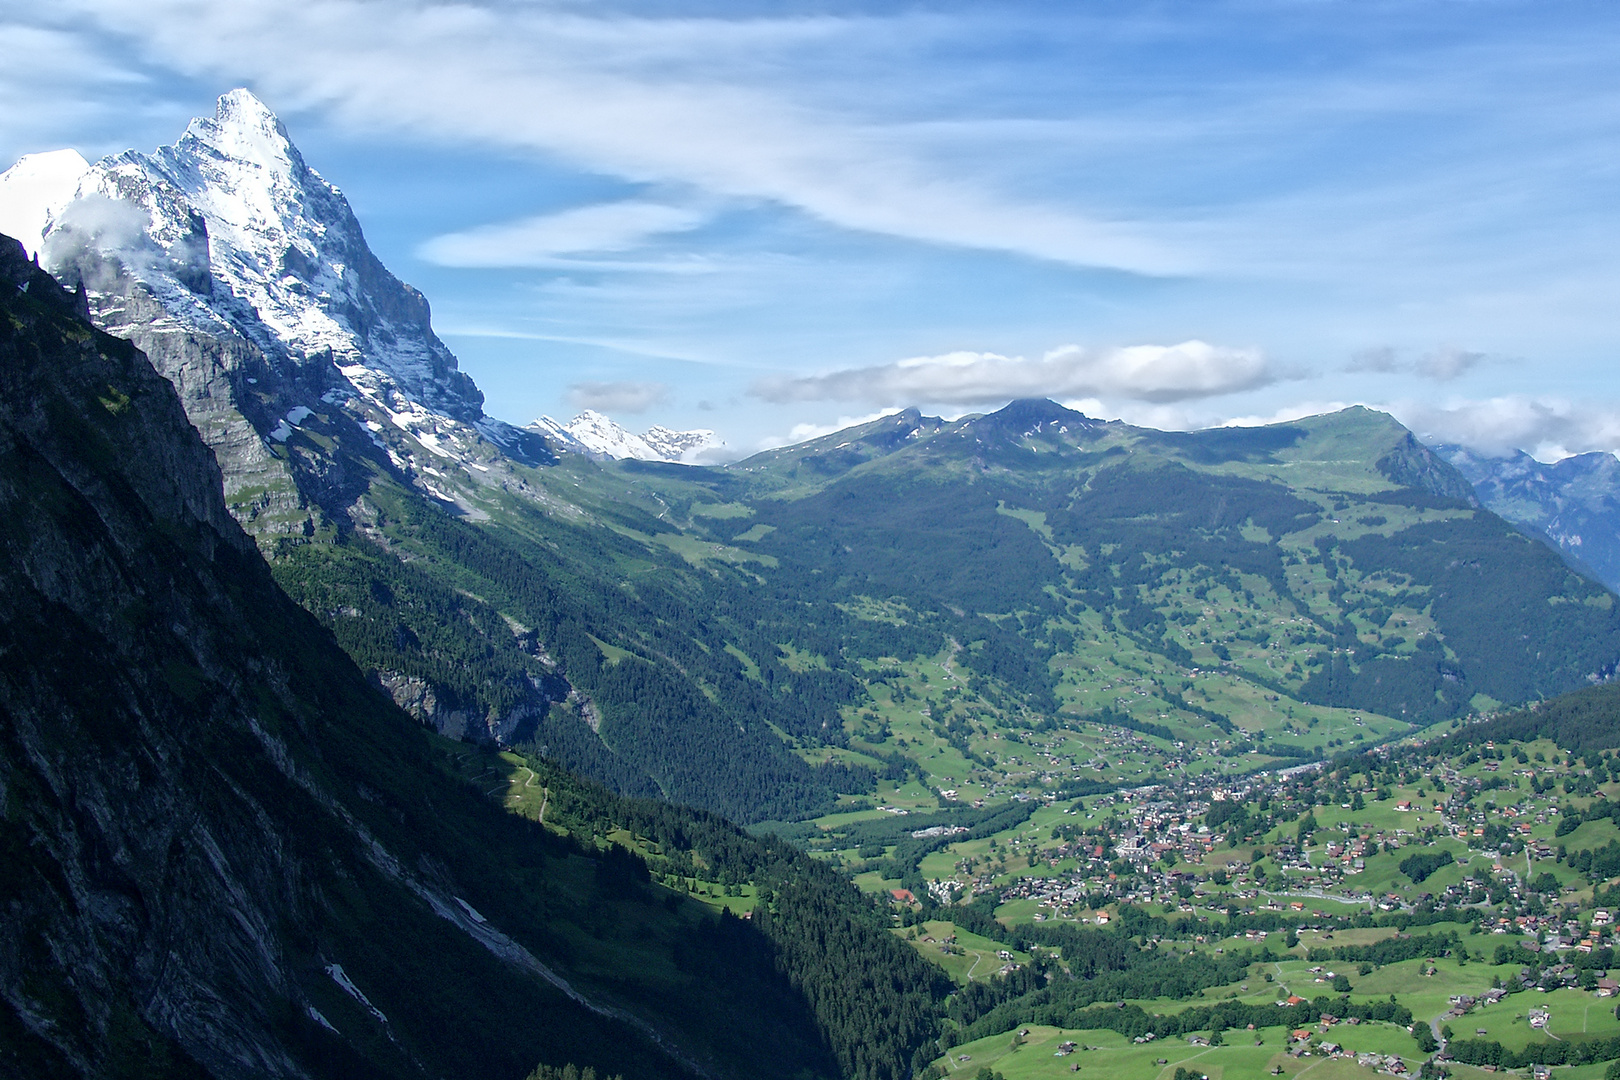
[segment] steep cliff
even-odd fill
[[[233,511],[255,535],[311,534],[328,518],[342,519],[377,471],[454,504],[453,485],[435,481],[446,467],[475,475],[474,462],[552,460],[545,439],[483,415],[482,395],[432,329],[428,301],[379,263],[342,193],[307,165],[278,119],[251,93],[238,89],[221,97],[215,116],[195,119],[177,142],[148,154],[130,150],[90,164],[65,151],[26,158],[0,179],[4,217],[38,229],[23,241],[60,280],[84,284],[98,326],[136,342],[180,389],[188,414],[221,459]]]
[[[84,304],[27,261],[16,242],[0,237],[0,818],[0,1073],[23,1076],[521,1076],[538,1061],[587,1063],[629,1076],[756,1075],[772,1071],[736,1033],[697,1029],[662,1014],[661,997],[724,1000],[728,991],[697,979],[651,985],[647,971],[671,968],[667,958],[607,977],[569,973],[570,939],[614,936],[575,869],[592,852],[503,811],[445,767],[446,749],[370,686],[326,630],[278,590],[255,545],[225,510],[215,458],[188,423],[173,388],[130,343],[100,333],[83,320]],[[685,947],[682,917],[651,903],[633,928],[638,948]],[[741,992],[777,978],[768,972],[741,977]],[[813,1060],[818,1037],[812,1029],[796,1034]],[[804,1054],[787,1054],[785,1072],[805,1066]]]
[[[135,343],[174,385],[187,414],[221,464],[228,509],[266,551],[284,551],[290,543],[358,541],[373,535],[379,520],[366,494],[381,483],[460,516],[487,517],[479,495],[527,489],[519,467],[555,461],[546,437],[485,416],[480,392],[433,330],[427,300],[381,265],[342,193],[306,163],[278,118],[248,91],[221,96],[214,116],[195,119],[175,143],[147,153],[130,150],[89,164],[71,150],[31,155],[0,176],[0,220],[25,228],[24,243],[59,280],[83,290],[95,325]],[[375,680],[415,716],[451,737],[508,739],[527,731],[569,687],[520,657],[504,631],[479,644],[523,675],[503,681],[499,705],[458,692],[423,663],[374,670]]]

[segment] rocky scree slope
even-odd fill
[[[443,768],[435,740],[375,691],[315,620],[278,590],[253,543],[225,511],[218,465],[188,424],[173,389],[130,343],[100,333],[83,319],[84,306],[0,236],[0,657],[0,1071],[10,1076],[386,1077],[523,1075],[537,1061],[573,1061],[629,1076],[745,1076],[814,1067],[816,1032],[788,1027],[786,1055],[744,1043],[733,997],[760,1001],[785,992],[770,966],[727,972],[727,982],[649,982],[670,960],[646,959],[602,989],[558,971],[568,955],[555,905],[589,920],[588,893],[570,902],[563,867],[582,853],[541,827],[511,816]],[[660,1013],[674,999],[714,1002],[714,1028],[682,1029]],[[636,940],[659,941],[662,906],[649,904]]]

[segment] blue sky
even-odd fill
[[[27,152],[73,146],[88,156],[167,143],[229,87],[248,86],[279,113],[308,161],[347,193],[382,260],[432,300],[437,328],[486,392],[488,412],[517,422],[594,405],[627,424],[714,428],[737,455],[909,403],[950,416],[1041,393],[1105,416],[1176,428],[1294,416],[1359,401],[1391,410],[1424,435],[1543,455],[1620,447],[1620,9],[1611,4],[1294,2],[1030,4],[426,3],[360,0],[64,0],[51,5],[0,5],[0,166]]]

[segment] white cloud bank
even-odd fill
[[[1456,443],[1493,456],[1507,456],[1520,449],[1546,462],[1577,453],[1620,450],[1620,402],[1575,402],[1565,398],[1510,395],[1481,400],[1460,400],[1441,405],[1417,401],[1396,401],[1384,407],[1426,441]]]
[[[923,403],[970,405],[996,403],[1020,397],[1120,397],[1159,403],[1207,397],[1256,387],[1274,379],[1263,354],[1255,349],[1225,347],[1194,340],[1171,346],[1145,345],[1096,350],[1068,344],[1034,359],[979,352],[955,352],[938,356],[911,358],[887,365],[847,369],[806,377],[780,377],[756,382],[750,393],[768,402],[855,401],[878,406],[900,406]]]

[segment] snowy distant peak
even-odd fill
[[[604,415],[592,410],[586,410],[569,422],[565,429],[571,437],[590,451],[618,459],[661,460],[662,456],[643,438],[631,432]]]
[[[555,437],[567,448],[579,448],[587,452],[619,459],[677,462],[689,461],[696,453],[713,444],[713,432],[708,430],[676,431],[656,425],[642,435],[637,435],[595,410],[584,410],[565,426],[547,415],[536,420],[529,428]]]
[[[44,234],[52,221],[73,199],[81,180],[92,166],[75,150],[65,149],[56,151],[26,155],[0,177],[0,232],[19,240],[31,256],[38,256]]]
[[[567,451],[588,451],[586,447],[575,438],[566,425],[547,415],[539,418],[532,422],[524,429],[541,435],[553,440],[554,444]]]
[[[710,430],[702,429],[678,431],[656,425],[647,430],[642,439],[664,460],[683,461],[687,455],[712,445],[714,433]]]

